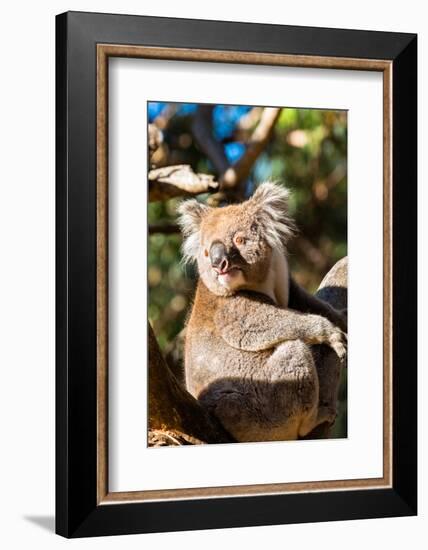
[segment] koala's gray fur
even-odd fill
[[[239,441],[261,441],[296,439],[310,433],[319,423],[335,421],[336,405],[319,406],[319,382],[310,344],[328,344],[343,361],[346,354],[345,322],[341,315],[327,304],[305,292],[289,277],[286,246],[294,231],[287,209],[288,192],[283,186],[264,182],[247,202],[222,208],[210,208],[192,200],[180,204],[180,219],[185,239],[183,247],[185,258],[197,261],[200,276],[190,317],[187,326],[185,346],[185,377],[187,389],[216,415],[228,431]]]

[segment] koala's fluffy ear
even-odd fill
[[[178,222],[181,228],[184,238],[182,248],[185,261],[190,261],[196,259],[200,245],[200,227],[202,219],[209,211],[211,208],[203,204],[194,199],[184,201],[179,205],[177,210],[179,215]]]
[[[296,229],[293,221],[289,216],[288,208],[289,192],[285,187],[277,183],[269,182],[265,182],[260,185],[248,202],[256,219],[263,227],[265,236],[271,247],[285,246],[290,239],[294,234]]]

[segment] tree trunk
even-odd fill
[[[168,367],[161,353],[152,329],[149,324],[149,429],[148,440],[150,446],[175,445],[210,443],[229,443],[235,441],[224,429],[216,418],[211,416],[192,395],[185,390],[179,383]]]
[[[332,349],[326,346],[314,346],[313,352],[318,374],[320,389],[320,404],[330,404],[335,405],[337,402],[341,376],[342,371],[342,367],[336,354]],[[328,303],[336,309],[341,310],[346,314],[347,304],[347,256],[336,263],[324,278],[316,294],[317,297]],[[319,425],[311,432],[303,439],[325,439],[330,437],[332,425],[328,423],[324,423]]]

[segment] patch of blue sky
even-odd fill
[[[227,158],[230,163],[233,164],[241,158],[245,151],[245,146],[240,142],[232,142],[225,144],[224,150]]]
[[[214,135],[216,139],[221,140],[231,136],[239,119],[252,108],[248,106],[216,105],[213,111],[213,117]]]
[[[148,102],[148,116],[149,122],[154,122],[152,121],[161,114],[168,104],[164,102]]]
[[[184,116],[194,114],[198,106],[197,104],[191,103],[185,103],[181,104],[177,111],[177,114],[180,115]]]

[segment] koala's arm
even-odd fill
[[[261,351],[273,348],[282,342],[299,339],[309,344],[326,344],[333,348],[341,359],[346,355],[346,337],[342,331],[331,323],[327,318],[311,314],[307,314],[289,309],[283,309],[245,295],[237,295],[232,297],[225,299],[218,309],[214,317],[214,322],[224,341],[231,347],[245,351]]]
[[[347,332],[347,324],[346,313],[338,311],[328,304],[315,296],[309,293],[301,287],[290,277],[290,285],[288,306],[292,309],[305,313],[309,313],[319,315],[326,318],[343,331]]]

